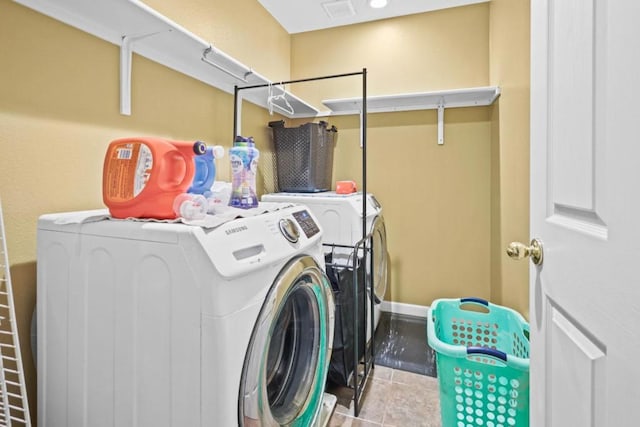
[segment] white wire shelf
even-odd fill
[[[366,100],[368,113],[388,112],[435,109],[442,105],[447,108],[486,106],[491,104],[498,98],[501,88],[492,86],[424,92],[407,93],[391,95],[368,96]],[[321,102],[331,110],[331,115],[338,115],[359,114],[362,110],[362,97],[356,98],[328,99]]]
[[[395,112],[434,109],[438,109],[438,144],[442,145],[444,141],[444,108],[453,108],[487,106],[493,104],[500,94],[500,88],[495,86],[489,87],[476,87],[472,88],[398,94],[394,95],[368,96],[366,100],[367,106],[367,113]],[[331,110],[327,115],[346,115],[361,114],[363,109],[362,98],[323,99],[322,103]]]

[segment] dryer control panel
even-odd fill
[[[319,228],[307,210],[303,210],[301,211],[295,212],[292,214],[294,218],[298,223],[302,229],[308,239],[309,238],[320,232]]]

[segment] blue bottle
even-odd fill
[[[188,189],[188,193],[204,194],[210,191],[215,180],[216,170],[215,160],[224,156],[224,148],[221,146],[215,146],[211,147],[207,147],[205,154],[195,157],[195,172],[191,187]]]
[[[258,200],[256,190],[256,179],[259,155],[259,151],[256,147],[252,137],[245,138],[238,135],[233,147],[229,151],[229,155],[231,164],[232,180],[232,191],[229,203],[229,206],[246,209],[258,207]]]

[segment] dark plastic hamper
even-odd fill
[[[327,122],[321,121],[317,123],[307,123],[300,126],[288,128],[284,126],[284,121],[269,122],[272,132],[275,149],[277,186],[279,192],[316,192],[327,191],[331,189],[331,184],[333,165],[333,153],[337,131],[334,125],[329,129]]]

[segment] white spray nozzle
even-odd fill
[[[196,220],[203,219],[206,217],[208,206],[208,202],[204,195],[187,193],[183,193],[174,198],[173,209],[175,214],[179,217],[189,220]]]
[[[224,157],[224,147],[219,145],[215,145],[217,146],[213,146],[213,150],[214,158],[216,159]]]

